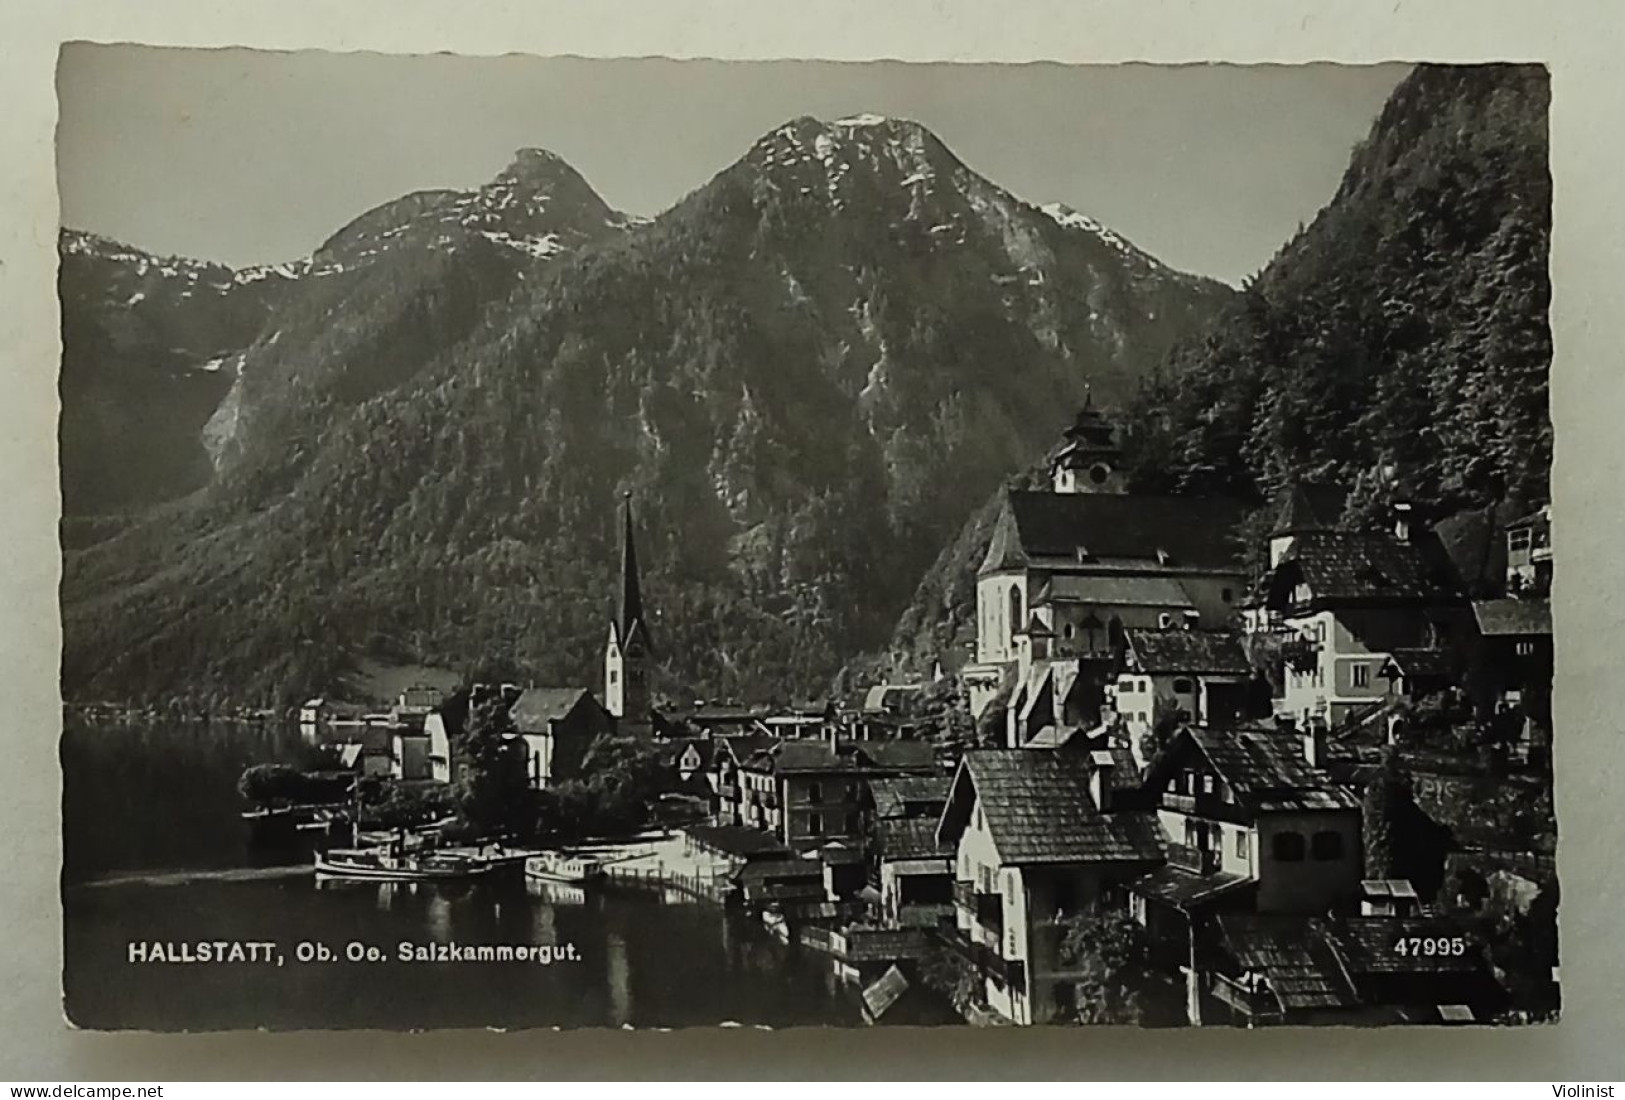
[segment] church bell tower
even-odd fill
[[[1086,390],[1084,403],[1073,425],[1065,432],[1064,439],[1049,460],[1053,491],[1059,493],[1121,494],[1126,492],[1126,484],[1121,469],[1121,453],[1114,428],[1106,416],[1093,406],[1091,397]]]
[[[645,616],[635,547],[630,492],[624,495],[621,557],[614,613],[611,620],[605,654],[605,708],[618,719],[622,730],[644,731],[651,725],[650,661],[652,654],[652,639]]]

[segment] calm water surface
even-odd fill
[[[855,991],[837,982],[825,957],[779,944],[753,923],[713,906],[651,892],[603,887],[590,890],[520,881],[467,884],[316,883],[306,853],[253,851],[239,817],[236,778],[249,763],[296,760],[302,743],[297,728],[71,725],[63,738],[65,991],[68,1014],[80,1027],[188,1030],[246,1027],[450,1027],[764,1025],[854,1024],[859,1021]],[[129,962],[130,941],[191,942],[217,940],[276,941],[285,964],[155,965]],[[581,961],[552,963],[402,963],[395,958],[398,943],[574,944]],[[299,943],[324,944],[338,954],[350,943],[375,945],[387,956],[385,962],[296,962]]]

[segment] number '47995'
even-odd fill
[[[1463,936],[1446,937],[1401,937],[1395,941],[1393,950],[1398,955],[1412,957],[1464,956],[1468,950],[1467,938]]]

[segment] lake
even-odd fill
[[[776,1027],[860,1023],[856,991],[836,980],[827,957],[781,944],[741,915],[658,892],[605,886],[589,889],[519,881],[460,884],[317,883],[306,852],[254,852],[239,814],[236,778],[250,763],[298,761],[304,742],[294,726],[80,724],[70,720],[60,748],[64,778],[64,987],[68,1015],[80,1027],[197,1030],[234,1028],[669,1027],[733,1023]],[[401,942],[416,945],[573,945],[576,958],[551,962],[401,961]],[[176,956],[215,943],[272,943],[278,962],[142,962],[130,954]],[[324,949],[335,958],[299,961]]]

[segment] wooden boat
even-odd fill
[[[605,874],[603,863],[599,860],[557,851],[547,851],[528,857],[523,865],[526,877],[546,881],[581,884],[600,878]]]
[[[467,879],[489,873],[494,867],[490,861],[469,858],[462,855],[430,851],[398,851],[385,848],[330,849],[315,855],[315,869],[318,876],[378,881],[434,881]]]

